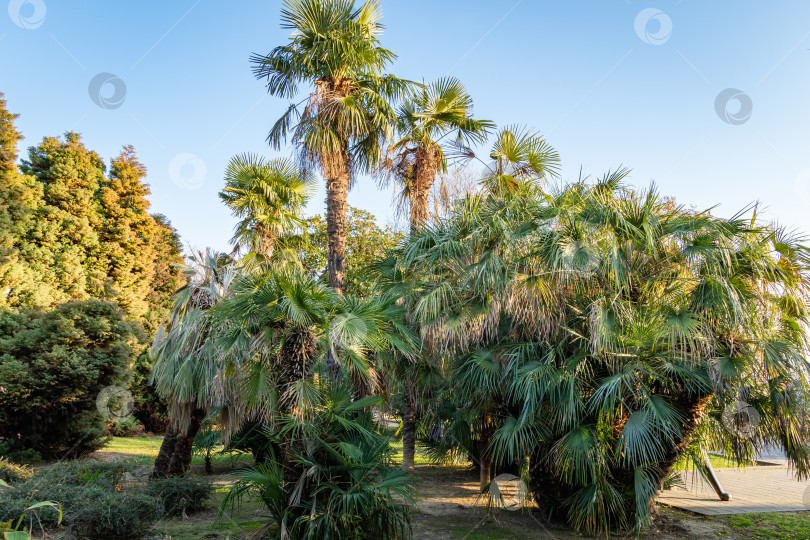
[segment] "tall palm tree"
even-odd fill
[[[319,168],[326,181],[329,259],[328,268],[330,286],[341,294],[345,286],[346,199],[356,173],[371,169],[378,160],[385,142],[391,136],[395,113],[389,101],[397,97],[408,83],[382,73],[385,66],[395,59],[395,54],[381,46],[378,37],[382,32],[380,3],[376,0],[369,0],[357,9],[353,0],[285,0],[281,12],[281,27],[292,31],[289,43],[274,48],[268,55],[252,54],[251,60],[255,77],[266,80],[269,94],[291,99],[296,97],[302,84],[312,85],[307,97],[291,106],[269,131],[268,140],[277,149],[290,133],[303,166]]]
[[[399,197],[400,208],[409,208],[410,226],[413,232],[426,222],[429,212],[429,194],[438,174],[447,172],[448,162],[459,157],[469,158],[472,154],[471,145],[485,141],[490,130],[494,128],[493,121],[473,119],[473,100],[461,82],[454,77],[440,79],[428,85],[409,91],[398,108],[396,129],[398,138],[388,149],[388,153],[377,173],[384,185],[393,180],[401,189]]]
[[[219,195],[221,199],[240,220],[236,225],[232,243],[258,253],[269,259],[274,246],[276,238],[286,231],[303,226],[304,222],[300,214],[311,195],[314,184],[314,177],[306,171],[300,171],[289,159],[281,158],[266,161],[263,157],[253,154],[247,153],[234,156],[227,165],[225,172],[225,186]]]
[[[436,112],[436,117],[429,119],[427,114],[413,112],[415,105],[405,106],[400,127],[406,127],[410,121],[422,125],[409,136],[405,136],[393,147],[400,149],[399,158],[386,161],[389,172],[404,185],[406,194],[411,195],[414,176],[413,168],[424,167],[420,174],[432,182],[446,160],[446,154],[436,141],[427,142],[421,132],[432,134],[436,140],[447,134],[456,134],[455,144],[467,154],[464,143],[483,138],[491,124],[486,121],[465,120],[453,114],[441,115],[443,105],[455,103],[454,113],[460,113],[460,108],[472,106],[462,87],[451,80],[438,82],[418,95],[419,107]],[[481,182],[490,197],[513,195],[520,186],[530,190],[558,174],[559,157],[555,150],[538,134],[519,126],[510,126],[499,131],[491,152],[491,158]],[[414,466],[416,421],[415,405],[417,389],[414,382],[433,371],[423,363],[414,367],[420,375],[406,369],[403,387],[403,468],[410,469]],[[401,253],[401,260],[407,267],[403,270],[410,280],[433,279],[436,270],[411,265],[410,257],[420,257],[420,251],[411,248]],[[424,307],[425,288],[405,288],[406,302],[413,302],[411,310],[417,322]],[[417,235],[425,221],[413,221],[427,216],[427,190],[419,211],[413,212],[414,199],[411,198],[412,235]],[[425,153],[436,156],[442,161],[433,163],[432,171],[424,172],[430,163],[419,163],[411,155],[418,155],[422,151],[409,152],[409,147],[420,144]],[[479,461],[483,483],[489,482],[489,464],[482,449]],[[387,276],[382,277],[400,291],[402,275],[389,269]],[[475,202],[481,197],[468,197],[465,204],[471,205],[472,215],[478,210]],[[424,284],[431,290],[444,291],[444,285],[440,280],[431,285]],[[445,123],[448,117],[454,118],[453,123]],[[429,190],[430,185],[423,185],[419,189]],[[423,347],[423,351],[426,355],[430,347]],[[487,440],[482,443],[482,448],[489,444]]]
[[[429,212],[429,194],[438,174],[446,172],[450,158],[462,156],[469,157],[472,153],[470,145],[485,142],[489,130],[494,128],[493,121],[473,119],[473,100],[461,82],[453,77],[439,79],[432,84],[408,91],[398,109],[396,128],[398,139],[391,146],[377,173],[383,186],[394,180],[400,189],[399,209],[408,208],[411,232],[414,233],[426,223]],[[416,430],[416,391],[411,374],[405,376],[403,396],[403,468],[412,469],[414,465]]]

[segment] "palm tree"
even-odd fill
[[[270,131],[267,139],[277,150],[290,133],[300,161],[305,168],[318,167],[324,176],[327,194],[328,270],[330,286],[342,294],[345,285],[346,199],[356,173],[371,169],[379,158],[385,141],[390,137],[396,115],[388,100],[395,99],[408,83],[382,73],[384,67],[395,58],[394,53],[381,47],[378,37],[382,31],[380,3],[376,0],[369,0],[356,9],[353,0],[285,0],[281,12],[282,28],[293,31],[289,43],[275,48],[267,55],[253,54],[251,60],[255,77],[266,80],[269,94],[286,98],[296,98],[301,84],[312,84],[311,92],[303,101],[291,105]]]
[[[329,538],[411,538],[410,516],[416,501],[415,480],[393,464],[390,437],[377,433],[370,408],[381,400],[373,395],[358,400],[346,386],[314,384],[310,401],[300,415],[286,414],[267,433],[268,437],[286,441],[285,448],[299,465],[293,476],[276,461],[258,464],[253,468],[237,473],[237,480],[220,504],[219,517],[229,508],[233,511],[247,496],[264,505],[270,514],[268,522],[253,533],[258,537],[284,539]]]
[[[425,167],[420,174],[432,182],[446,160],[446,154],[436,141],[427,142],[421,133],[428,133],[438,139],[450,133],[456,133],[456,146],[463,148],[463,143],[482,139],[491,124],[485,121],[477,121],[461,116],[443,115],[441,111],[445,104],[460,115],[460,108],[468,112],[472,102],[459,84],[451,79],[439,82],[418,95],[418,106],[423,110],[436,111],[435,116],[413,111],[415,105],[405,106],[400,126],[407,126],[411,122],[421,125],[411,136],[404,136],[394,147],[402,149],[397,159],[389,159],[386,164],[390,173],[404,185],[403,196],[413,195],[417,191],[412,188],[414,175],[413,168]],[[514,193],[518,186],[534,186],[557,174],[559,157],[554,149],[539,135],[519,126],[503,128],[497,135],[491,154],[492,161],[488,166],[481,184],[488,189],[491,196],[504,193],[499,186],[508,186],[509,193]],[[413,469],[415,453],[416,425],[415,403],[417,391],[414,382],[425,376],[429,376],[433,371],[423,362],[414,367],[419,375],[411,370],[404,370],[403,399],[403,468]],[[425,221],[414,222],[413,219],[424,219],[427,214],[427,195],[430,185],[421,183],[420,190],[424,189],[424,196],[420,195],[422,209],[414,212],[414,198],[409,199],[411,203],[412,234],[418,234]],[[431,162],[419,164],[412,155],[426,154],[437,156],[440,162],[433,162],[433,169],[424,173]],[[489,467],[485,456],[479,462],[484,485],[489,481]],[[421,255],[419,251],[407,250],[401,254],[406,267],[414,263],[407,258]],[[389,269],[388,281],[394,275],[394,287],[399,288],[401,276]],[[416,264],[417,271],[411,267],[404,271],[413,279],[422,268]],[[416,288],[417,294],[409,301],[424,302],[420,295],[426,290]],[[444,286],[440,280],[426,286],[442,291]],[[414,303],[412,312],[418,317],[422,308]],[[434,269],[423,275],[435,278]],[[408,150],[411,145],[419,145],[414,153]],[[480,197],[468,197],[467,202],[476,201]],[[454,118],[453,123],[444,123],[448,117]],[[430,350],[423,345],[423,352]],[[463,153],[470,154],[468,147]],[[481,443],[486,446],[488,441]]]
[[[151,354],[154,362],[150,383],[155,385],[157,392],[169,402],[171,421],[155,462],[153,477],[182,475],[190,467],[194,438],[208,412],[219,405],[212,388],[219,370],[219,362],[213,342],[213,335],[216,331],[208,314],[211,308],[228,296],[235,273],[235,265],[229,257],[209,250],[205,254],[198,252],[192,254],[192,265],[185,268],[187,284],[176,293],[169,327],[160,327],[153,343]]]
[[[469,157],[472,153],[470,145],[485,142],[489,130],[495,127],[489,120],[477,120],[473,118],[473,101],[461,82],[454,78],[443,78],[431,84],[408,92],[397,112],[397,132],[399,139],[392,144],[377,173],[383,186],[393,180],[401,189],[399,199],[400,209],[409,208],[411,233],[414,233],[425,224],[429,213],[429,194],[438,174],[447,172],[448,161],[455,156]],[[403,467],[410,470],[414,467],[416,429],[416,389],[412,383],[414,377],[406,369],[403,396]],[[441,140],[448,138],[444,145]]]
[[[429,212],[429,194],[438,174],[447,172],[448,163],[453,158],[463,157],[468,158],[472,155],[471,145],[485,141],[490,130],[494,128],[493,121],[473,119],[473,101],[461,82],[452,77],[437,80],[431,84],[408,92],[398,110],[396,128],[399,139],[388,148],[388,155],[377,172],[383,185],[393,180],[401,189],[399,198],[400,208],[409,207],[411,231],[415,231],[426,222]]]
[[[232,243],[249,249],[269,258],[277,237],[286,232],[304,225],[300,213],[311,195],[314,179],[308,172],[298,170],[290,160],[282,158],[266,161],[263,157],[253,154],[239,154],[231,159],[226,168],[225,175],[225,186],[219,195],[222,200],[240,220],[236,225]]]
[[[809,287],[807,271],[810,255],[801,240],[774,226],[759,224],[755,217],[722,219],[688,210],[660,197],[653,187],[641,193],[622,184],[628,171],[617,171],[592,184],[583,180],[558,189],[539,189],[531,181],[517,180],[521,169],[512,160],[489,178],[489,192],[460,202],[449,219],[414,236],[400,252],[400,267],[414,298],[410,304],[426,339],[448,365],[443,395],[455,405],[446,416],[447,433],[460,434],[448,444],[460,446],[480,461],[482,484],[498,472],[518,465],[527,467],[531,492],[545,513],[592,532],[631,527],[637,530],[650,522],[654,496],[675,463],[686,454],[699,459],[707,450],[722,449],[742,462],[754,459],[758,449],[771,444],[782,448],[801,477],[810,474],[810,435],[806,428],[810,365],[806,360]]]

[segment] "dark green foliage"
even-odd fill
[[[168,410],[166,401],[158,395],[153,385],[148,384],[151,372],[153,361],[148,351],[144,351],[138,357],[132,370],[129,388],[133,395],[134,401],[134,409],[132,414],[144,428],[146,432],[157,434],[163,434],[166,430],[169,420]]]
[[[33,474],[33,468],[22,465],[19,465],[1,457],[0,459],[0,479],[10,483],[27,480],[31,478]]]
[[[98,447],[101,441],[104,423],[96,407],[96,399],[102,388],[122,382],[132,357],[133,336],[131,326],[125,321],[119,308],[112,304],[95,300],[62,304],[47,313],[28,311],[20,313],[0,312],[0,385],[6,390],[0,394],[0,436],[9,444],[8,451],[31,448],[48,458],[80,455]]]
[[[68,132],[62,138],[46,137],[37,145],[28,149],[27,158],[17,166],[17,142],[22,138],[14,126],[15,115],[6,110],[6,103],[0,93],[0,292],[0,309],[27,310],[48,310],[61,303],[94,298],[114,302],[120,306],[128,317],[152,335],[165,320],[171,307],[171,295],[183,282],[177,265],[183,262],[179,236],[165,216],[149,214],[149,188],[145,181],[146,169],[130,145],[110,161],[109,172],[101,157],[83,144],[79,134]],[[162,432],[166,427],[166,406],[146,384],[151,363],[146,359],[140,365],[131,389],[137,404],[136,416],[151,432]],[[80,430],[89,429],[88,418],[76,417]],[[74,404],[66,402],[65,407],[70,409]],[[20,451],[17,443],[12,451]]]
[[[211,483],[203,479],[192,476],[174,477],[162,479],[153,479],[145,489],[145,493],[161,501],[164,515],[180,515],[184,512],[198,511],[204,508],[206,502],[213,496],[214,489]]]
[[[35,464],[42,460],[42,457],[40,453],[32,449],[21,449],[15,448],[11,442],[2,442],[0,445],[0,456],[15,463],[26,464]]]
[[[109,423],[106,428],[108,434],[114,437],[125,437],[134,435],[141,431],[142,431],[142,426],[134,416],[129,415],[121,419],[117,419]]]

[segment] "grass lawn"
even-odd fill
[[[740,466],[737,462],[724,456],[713,454],[709,454],[709,460],[713,468],[717,469],[720,468],[736,468]],[[684,459],[675,464],[675,470],[681,471],[691,467]],[[747,462],[746,466],[750,466],[751,464]]]
[[[110,441],[101,449],[97,451],[95,457],[101,459],[118,457],[139,465],[152,465],[159,452],[163,437],[112,437]],[[234,466],[247,465],[252,463],[252,456],[248,454],[219,454],[223,446],[218,446],[212,454],[212,461],[213,465]],[[191,460],[193,465],[205,463],[203,456],[195,455]]]
[[[661,520],[668,523],[667,528],[671,531],[680,531],[692,533],[686,537],[729,538],[772,538],[805,539],[810,538],[810,512],[790,512],[732,515],[711,517],[707,516],[700,516],[674,508],[661,508]]]

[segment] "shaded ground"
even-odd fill
[[[416,471],[423,497],[419,510],[413,515],[414,538],[437,540],[486,540],[515,539],[526,540],[556,538],[568,539],[589,537],[566,528],[547,523],[535,508],[512,512],[501,510],[488,514],[478,495],[477,472],[462,466],[432,466],[422,454],[418,452]],[[670,540],[679,539],[727,538],[810,538],[810,513],[753,514],[742,516],[701,516],[662,506],[656,519],[655,526],[643,534],[642,538]],[[251,531],[265,522],[268,514],[257,504],[247,504],[232,515],[226,514],[223,520],[217,522],[215,505],[220,501],[232,480],[230,473],[249,462],[246,456],[233,459],[227,456],[216,456],[214,473],[210,478],[219,487],[212,508],[185,517],[161,520],[155,527],[152,538],[164,540],[230,539],[235,540],[245,539]],[[160,438],[114,438],[109,446],[93,455],[97,459],[126,460],[133,463],[133,474],[147,474],[160,445]],[[195,457],[192,470],[201,476],[204,472],[201,458]]]

